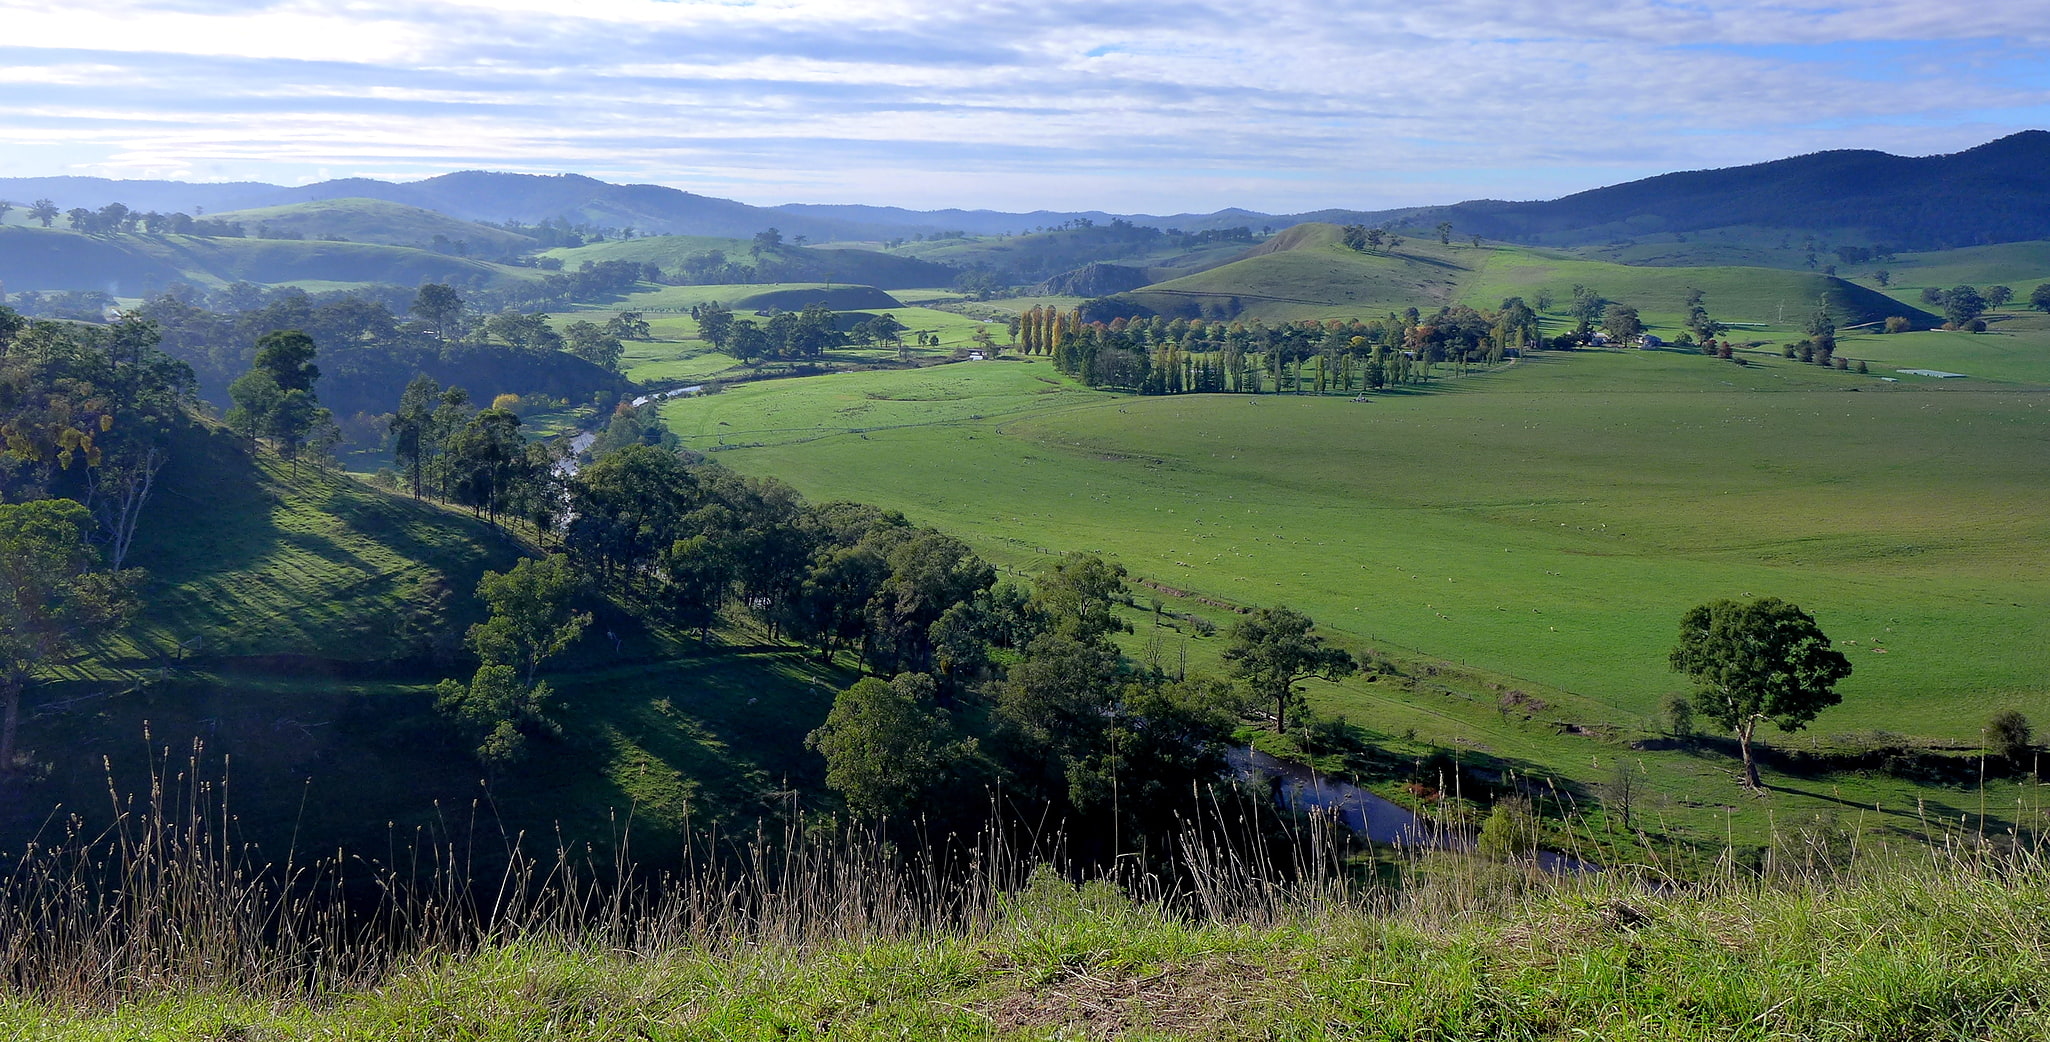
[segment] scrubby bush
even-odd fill
[[[1498,800],[1482,827],[1476,845],[1476,852],[1483,857],[1503,861],[1535,857],[1538,841],[1538,823],[1531,802],[1523,796],[1510,796]]]
[[[2019,767],[2027,766],[2035,753],[2032,726],[2026,717],[2018,711],[2010,709],[1995,713],[1988,722],[1986,730],[1989,750]]]
[[[1684,694],[1673,694],[1666,699],[1663,708],[1664,720],[1667,731],[1671,736],[1678,738],[1688,738],[1694,735],[1694,712],[1691,700]]]

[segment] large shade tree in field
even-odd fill
[[[1696,686],[1692,702],[1697,713],[1727,728],[1737,737],[1743,762],[1745,787],[1756,789],[1761,784],[1750,746],[1758,724],[1770,720],[1782,731],[1798,731],[1822,710],[1841,702],[1833,686],[1853,671],[1848,659],[1833,647],[1814,619],[1796,605],[1767,596],[1748,602],[1721,599],[1693,607],[1682,617],[1679,642],[1670,652],[1671,667],[1692,677]]]
[[[1354,673],[1358,667],[1353,657],[1342,649],[1326,646],[1323,637],[1313,632],[1315,624],[1309,617],[1285,607],[1265,608],[1237,621],[1230,630],[1230,644],[1223,653],[1229,674],[1245,682],[1255,695],[1273,702],[1276,708],[1276,730],[1284,732],[1287,709],[1302,706],[1302,696],[1296,684],[1314,677],[1334,681]]]

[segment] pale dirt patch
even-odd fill
[[[1000,1032],[1055,1029],[1078,1038],[1117,1039],[1132,1033],[1211,1039],[1251,1037],[1251,1015],[1282,986],[1267,969],[1231,961],[1171,967],[1146,975],[1099,967],[1071,969],[1045,983],[982,1004],[980,1010]]]

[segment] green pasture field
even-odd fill
[[[1628,265],[1690,267],[1717,266],[1747,266],[1808,271],[1804,246],[1808,234],[1774,227],[1732,226],[1681,233],[1661,233],[1626,236],[1611,242],[1562,248],[1562,252],[1589,259]],[[1819,232],[1816,237],[1818,264],[1835,263],[1832,235]]]
[[[1021,315],[1036,306],[1043,306],[1063,311],[1072,309],[1080,305],[1086,298],[1075,296],[1050,296],[1031,296],[1009,297],[989,302],[1008,312]]]
[[[621,364],[628,378],[647,386],[664,386],[696,381],[744,379],[781,366],[778,362],[750,368],[729,355],[712,349],[699,338],[697,323],[685,314],[655,311],[643,313],[650,326],[651,340],[626,342]],[[956,351],[976,348],[972,338],[977,331],[987,328],[999,349],[1007,349],[1011,343],[1006,323],[986,323],[970,316],[918,306],[863,309],[860,314],[892,314],[907,327],[904,337],[908,345],[916,333],[938,334],[939,347],[910,347],[913,359],[930,361],[953,356]],[[856,365],[892,364],[899,360],[896,348],[848,346],[829,352],[820,361],[825,364]],[[563,312],[550,317],[558,330],[576,320],[603,322],[625,306],[596,311]],[[756,289],[760,287],[687,287],[693,290],[726,289]]]
[[[980,264],[999,269],[1032,266],[1068,270],[1099,260],[1128,267],[1197,270],[1228,262],[1247,250],[1251,244],[1241,241],[1214,242],[1183,250],[1167,239],[1125,240],[1106,227],[1028,233],[1010,236],[977,236],[909,242],[886,250],[889,254],[954,265],[965,268]]]
[[[940,287],[904,289],[891,290],[892,295],[909,305],[928,305],[938,303],[964,302],[972,299],[956,290]]]
[[[1858,669],[1812,735],[1766,735],[1772,744],[1852,746],[1885,732],[1974,747],[1987,716],[2004,707],[2050,717],[2050,582],[2035,565],[2050,537],[2050,458],[2039,449],[2050,411],[2050,349],[2042,351],[2032,382],[1943,381],[1942,393],[1770,358],[1742,367],[1678,351],[1546,354],[1501,370],[1356,403],[1342,397],[1250,396],[1121,397],[1087,391],[1059,378],[1045,361],[1002,361],[759,384],[664,407],[684,442],[742,470],[785,478],[811,497],[872,501],[962,536],[1005,567],[1033,572],[1064,550],[1101,551],[1159,587],[1168,606],[1228,623],[1231,616],[1201,602],[1298,607],[1354,648],[1421,656],[1444,676],[1416,687],[1356,679],[1336,688],[1313,684],[1312,703],[1350,716],[1385,738],[1442,745],[1595,783],[1619,755],[1657,765],[1658,787],[1690,829],[1720,832],[1687,804],[1726,799],[1727,763],[1676,753],[1634,752],[1554,730],[1559,725],[1652,732],[1662,699],[1685,686],[1664,664],[1681,611],[1708,598],[1772,594],[1803,604],[1839,642]],[[1847,353],[1886,350],[1891,360],[1937,368],[2002,345],[1924,334],[1848,341]],[[1144,618],[1130,648],[1198,665],[1215,658],[1218,641],[1150,630]],[[1892,816],[1945,796],[1887,779],[1862,779],[1849,802],[1888,804]],[[1503,699],[1511,688],[1550,704],[1535,712]]]
[[[2050,365],[2050,317],[2038,312],[2004,311],[1989,313],[1989,330],[1984,333],[1936,330],[1903,334],[1839,337],[1838,354],[1867,361],[1874,374],[1949,390],[1980,389],[1985,383],[2037,386],[2049,381],[2044,372]],[[1901,368],[1920,368],[1966,374],[1966,380],[1946,380],[1895,373]]]
[[[1989,285],[2006,284],[2016,291],[2017,302],[2009,307],[2025,307],[2030,292],[2035,286],[2050,281],[2050,241],[2028,241],[1923,253],[1905,253],[1888,262],[1875,261],[1860,267],[1889,270],[1891,278],[1891,292],[1908,300],[1918,300],[1921,287],[1949,288],[1962,284],[1974,285],[1983,292]],[[1917,291],[1903,294],[1904,289]]]
[[[691,307],[716,301],[738,312],[755,310],[757,299],[773,294],[781,295],[789,291],[817,294],[817,299],[833,301],[836,297],[850,299],[857,293],[887,297],[883,292],[864,286],[812,282],[679,286],[666,286],[631,294],[620,301],[601,306],[606,310],[628,309],[649,312],[688,312]],[[888,309],[888,304],[863,304],[863,308]],[[799,310],[803,305],[782,309]]]

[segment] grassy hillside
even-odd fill
[[[666,387],[720,380],[743,380],[762,376],[765,367],[749,367],[699,341],[696,321],[681,313],[645,312],[652,339],[626,342],[623,366],[627,377],[642,384]],[[843,326],[878,313],[891,314],[906,326],[907,350],[913,359],[924,363],[951,358],[958,351],[975,349],[974,334],[987,329],[1001,346],[1009,342],[1005,326],[981,321],[958,313],[922,307],[878,305],[866,310],[845,308],[838,313]],[[736,310],[751,311],[770,304],[795,310],[822,298],[825,288],[788,290],[780,298],[747,294],[758,287],[691,287],[695,290],[720,289],[743,294]],[[899,362],[897,348],[849,346],[828,351],[820,364],[859,366]],[[859,300],[853,293],[877,291],[863,287],[836,287],[832,295],[837,304]],[[555,315],[556,324],[604,316],[604,312],[579,311]],[[939,346],[916,347],[917,333],[939,337]],[[774,373],[778,367],[771,364],[766,370]]]
[[[273,233],[297,234],[309,239],[337,238],[349,241],[407,246],[426,246],[438,235],[452,242],[465,241],[470,255],[497,257],[527,251],[537,244],[529,237],[450,217],[435,211],[377,199],[343,198],[233,211],[211,215],[215,219],[241,222],[253,232],[266,224]]]
[[[522,550],[490,527],[458,514],[395,497],[313,467],[250,459],[245,441],[218,427],[193,426],[175,444],[135,550],[135,563],[152,577],[144,596],[149,609],[136,631],[141,646],[161,650],[192,642],[192,652],[211,661],[288,655],[339,664],[378,664],[419,658],[424,648],[409,646],[406,627],[416,613],[444,614],[458,631],[477,619],[466,595],[484,569],[509,567]],[[456,595],[444,601],[436,590]]]
[[[379,283],[411,285],[424,281],[495,282],[536,278],[535,272],[414,249],[376,244],[132,234],[94,236],[54,229],[0,227],[0,279],[9,291],[87,289],[107,291],[117,296],[139,296],[178,280],[210,289],[242,280],[265,285],[295,283]]]
[[[1413,305],[1428,310],[1456,301],[1467,268],[1411,241],[1392,254],[1365,255],[1342,246],[1337,226],[1314,224],[1291,227],[1241,259],[1193,275],[1166,281],[1121,296],[1165,315],[1207,316],[1230,310],[1236,297],[1240,314],[1257,317],[1319,317],[1340,312],[1353,316],[1381,314]]]
[[[1335,225],[1309,224],[1285,230],[1241,260],[1191,276],[1149,286],[1121,296],[1163,314],[1197,315],[1229,312],[1235,298],[1241,315],[1266,318],[1371,316],[1414,306],[1427,311],[1453,302],[1491,309],[1511,295],[1534,301],[1545,291],[1561,303],[1570,299],[1573,285],[1589,285],[1610,300],[1637,307],[1650,324],[1675,324],[1684,316],[1684,298],[1690,287],[1704,290],[1711,313],[1723,321],[1797,326],[1826,298],[1841,325],[1877,321],[1893,314],[1930,317],[1863,286],[1811,272],[1739,267],[1635,267],[1581,259],[1563,253],[1495,245],[1473,246],[1406,239],[1399,248],[1366,254],[1345,247]]]
[[[1918,290],[1923,287],[1949,288],[1961,284],[1975,285],[1983,291],[1988,285],[2007,284],[2016,290],[2020,303],[2025,305],[2030,291],[2036,285],[2050,281],[2050,241],[2031,241],[1970,247],[1938,252],[1900,254],[1889,262],[1874,262],[1867,267],[1889,269],[1894,286]]]
[[[994,560],[1031,571],[1062,550],[1112,554],[1176,608],[1229,624],[1221,605],[1289,605],[1308,612],[1354,648],[1420,654],[1438,680],[1313,686],[1312,702],[1363,724],[1398,757],[1448,747],[1505,767],[1524,764],[1596,786],[1618,755],[1643,765],[1678,836],[1765,829],[1770,808],[1747,804],[1734,819],[1705,812],[1731,784],[1718,757],[1628,745],[1656,732],[1661,699],[1685,686],[1664,660],[1681,611],[1711,597],[1778,594],[1813,610],[1858,667],[1814,734],[1768,736],[1774,746],[1853,749],[1886,739],[1974,747],[1987,716],[2007,706],[2050,717],[2043,579],[2014,565],[2050,542],[2050,471],[2031,445],[2050,371],[2050,332],[2030,342],[1937,333],[1846,339],[1842,351],[1899,365],[1971,364],[1952,352],[2035,352],[2033,367],[1945,382],[1827,372],[1761,355],[1743,368],[1676,351],[1556,355],[1366,403],[1290,396],[1123,398],[1077,390],[1043,362],[1006,362],[751,385],[665,407],[672,429],[732,466],[789,480],[812,496],[856,495],[962,535]],[[1965,809],[1966,795],[1882,777],[1851,780],[1789,768],[1778,784],[1786,806],[1816,806],[1829,790],[1887,808],[1879,820],[1905,826],[1918,804]],[[1214,664],[1218,641],[1143,625],[1131,652]],[[1533,713],[1503,693],[1513,688],[1545,707]]]
[[[1234,239],[1197,242],[1166,235],[1154,228],[1103,224],[1090,227],[1052,230],[1009,236],[984,236],[927,240],[893,246],[890,252],[965,268],[984,266],[1004,274],[1013,283],[1029,284],[1095,262],[1112,262],[1125,266],[1157,269],[1156,277],[1170,277],[1213,267],[1241,254],[1250,242]]]
[[[717,302],[738,312],[764,309],[799,310],[815,302],[825,302],[833,310],[895,309],[903,306],[894,296],[875,287],[863,285],[816,283],[766,283],[663,287],[631,295],[606,309],[624,308],[652,312],[686,312],[693,306]]]
[[[54,1042],[118,1039],[322,1039],[337,1042],[438,1042],[445,1039],[635,1042],[652,1039],[1330,1040],[1503,1039],[1819,1040],[1944,1039],[2042,1040],[2050,989],[2050,897],[2040,854],[1907,854],[1877,848],[1856,828],[1788,829],[1758,875],[1732,865],[1702,885],[1677,885],[1654,869],[1548,881],[1519,866],[1411,857],[1374,866],[1400,887],[1277,879],[1262,863],[1242,877],[1213,866],[1190,892],[1165,893],[1157,877],[1076,883],[1050,866],[1028,875],[1016,854],[991,871],[926,889],[920,872],[857,847],[760,874],[684,878],[648,902],[617,905],[550,872],[547,897],[487,926],[416,896],[393,916],[435,924],[418,939],[369,932],[340,948],[233,929],[274,903],[241,879],[214,893],[176,888],[165,915],[124,930],[121,913],[82,909],[82,929],[8,963],[18,987],[0,1000],[0,1032]],[[139,933],[168,943],[119,945]]]
[[[648,236],[548,251],[545,255],[562,260],[566,268],[573,269],[587,261],[625,260],[643,264],[652,263],[666,270],[685,270],[688,262],[717,252],[727,262],[755,270],[761,282],[811,282],[868,285],[886,289],[949,284],[957,273],[944,265],[858,248],[809,248],[786,244],[755,253],[750,240],[684,236]]]
[[[818,792],[822,766],[802,743],[850,677],[745,632],[721,633],[707,649],[688,637],[647,630],[609,602],[590,600],[599,622],[548,674],[564,705],[564,739],[540,744],[516,772],[486,773],[433,708],[435,682],[470,672],[460,645],[465,629],[481,615],[472,593],[482,571],[505,569],[531,549],[462,512],[371,489],[351,479],[263,456],[251,461],[241,441],[214,426],[195,426],[180,437],[147,512],[132,562],[148,571],[142,619],[98,655],[66,666],[29,693],[21,740],[47,769],[43,780],[11,789],[0,811],[0,847],[17,851],[59,805],[97,819],[111,781],[123,793],[147,787],[150,757],[182,767],[200,745],[199,776],[228,777],[240,831],[276,852],[290,845],[382,851],[421,828],[483,840],[504,828],[614,843],[613,814],[638,818],[638,842],[650,858],[670,855],[684,818],[754,820],[781,784]]]

